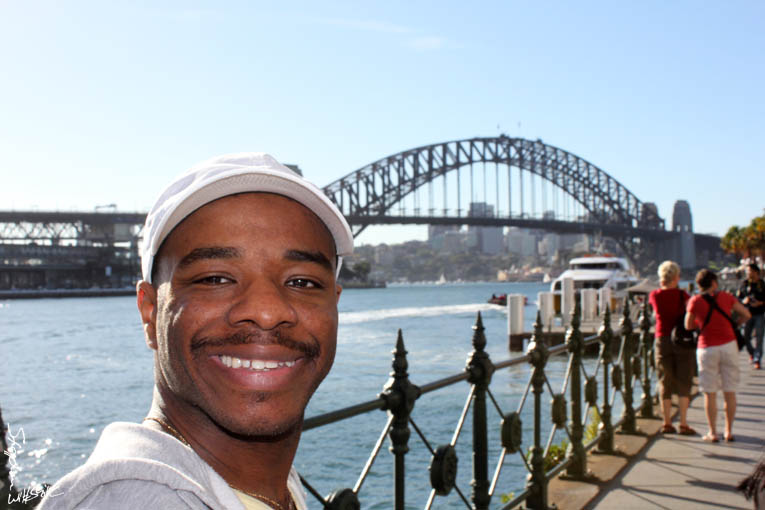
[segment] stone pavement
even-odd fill
[[[612,480],[601,486],[598,495],[585,508],[594,510],[671,509],[752,509],[752,502],[747,500],[734,488],[740,481],[751,473],[757,463],[765,454],[765,370],[751,370],[745,350],[741,355],[742,378],[738,394],[738,408],[733,428],[735,442],[706,443],[701,438],[707,429],[702,395],[692,401],[688,417],[689,424],[699,432],[699,436],[657,435],[632,459],[627,467]],[[718,394],[718,433],[723,433],[722,395]]]

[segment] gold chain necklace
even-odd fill
[[[191,448],[191,446],[182,435],[173,427],[168,423],[160,418],[154,417],[149,417],[145,417],[143,421],[153,421],[157,423],[168,433],[172,436],[180,441],[187,446]]]
[[[143,419],[143,421],[153,421],[159,424],[166,432],[190,448],[192,447],[179,431],[178,431],[171,425],[165,421],[156,417],[148,416]],[[229,483],[230,487],[249,496],[259,500],[279,510],[285,510],[283,505],[272,499],[258,493],[251,492]],[[296,509],[294,501],[290,494],[288,510],[294,510]]]

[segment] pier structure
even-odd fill
[[[0,211],[0,291],[19,290],[23,291],[60,289],[117,288],[133,286],[140,272],[140,262],[138,252],[140,235],[145,219],[145,213],[80,212]]]

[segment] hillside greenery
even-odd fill
[[[497,279],[497,272],[523,262],[517,254],[507,254],[489,255],[474,251],[466,251],[455,253],[448,253],[436,251],[425,242],[419,241],[411,241],[400,244],[385,246],[382,250],[387,252],[385,256],[379,256],[379,248],[367,245],[357,247],[349,263],[351,269],[356,269],[356,264],[367,261],[371,266],[371,278],[388,282],[405,281],[411,282],[426,281],[438,281],[443,274],[447,281],[493,281]],[[378,252],[377,258],[375,252],[376,248]]]

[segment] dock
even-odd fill
[[[129,287],[111,288],[66,289],[36,289],[0,290],[0,300],[23,299],[60,298],[83,297],[110,297],[133,296],[137,293],[134,286]]]
[[[543,338],[547,345],[551,347],[561,344],[565,342],[565,336],[569,327],[556,324],[548,328],[543,329]],[[509,348],[511,352],[525,351],[526,346],[533,333],[531,332],[525,332],[516,334],[509,334]],[[600,317],[592,321],[582,321],[580,329],[585,338],[597,334],[599,329],[603,323],[602,318]],[[618,322],[614,325],[618,328]]]

